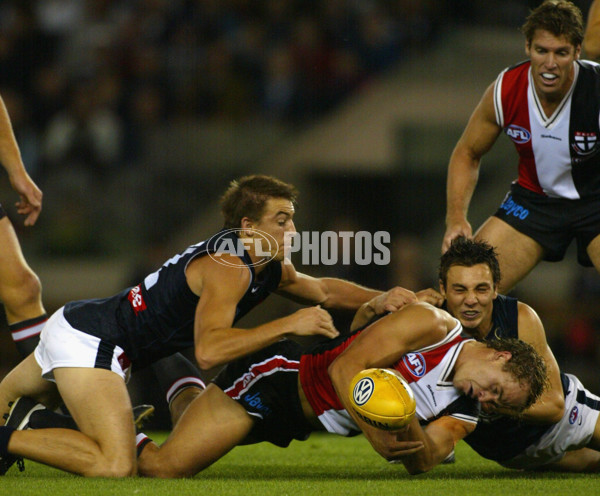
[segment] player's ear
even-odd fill
[[[243,217],[240,222],[240,226],[243,231],[243,235],[249,237],[253,236],[254,222],[253,220],[248,217]]]
[[[439,282],[439,286],[441,295],[444,297],[445,300],[446,296],[445,287],[443,282],[440,278]]]
[[[512,357],[512,353],[509,351],[496,351],[494,354],[494,359],[500,360],[504,362],[505,363],[509,361]]]

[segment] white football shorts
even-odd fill
[[[578,378],[570,374],[566,374],[569,379],[569,389],[565,399],[565,409],[562,419],[540,438],[538,442],[530,446],[521,454],[501,464],[506,467],[520,469],[533,469],[548,463],[559,462],[567,451],[584,448],[592,438],[600,410],[600,398],[586,390]]]
[[[120,347],[102,340],[97,337],[73,328],[65,318],[63,312],[64,308],[60,308],[49,318],[40,335],[40,341],[34,352],[35,359],[42,369],[42,375],[45,379],[54,381],[53,369],[65,367],[100,368],[111,370],[121,376],[126,382],[129,378],[130,368],[130,361]]]

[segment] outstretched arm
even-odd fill
[[[335,278],[315,278],[296,271],[292,263],[282,263],[282,279],[277,292],[286,297],[303,304],[319,304],[328,309],[348,310],[355,311],[360,308],[363,304],[380,295],[382,291],[370,289],[349,281]],[[410,290],[399,288],[398,300],[405,304],[416,301],[416,295]]]

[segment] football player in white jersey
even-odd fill
[[[502,275],[498,290],[504,294],[526,276],[541,260],[560,261],[573,238],[577,240],[579,264],[600,269],[600,97],[600,69],[595,63],[579,60],[583,35],[583,20],[581,12],[571,1],[551,0],[543,3],[531,12],[522,28],[528,60],[505,69],[487,89],[472,115],[452,154],[448,168],[446,226],[442,247],[443,253],[454,238],[461,235],[472,237],[472,229],[467,217],[470,202],[477,183],[481,159],[492,147],[503,130],[512,141],[519,155],[518,177],[496,213],[485,221],[475,234],[475,238],[485,240],[497,248]]]

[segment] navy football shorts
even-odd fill
[[[255,420],[253,429],[243,444],[250,444],[267,441],[281,447],[287,447],[293,439],[306,440],[313,429],[308,423],[303,413],[298,392],[298,374],[302,347],[292,340],[283,340],[257,352],[229,363],[218,375],[213,382],[229,396],[241,405]]]
[[[531,238],[541,245],[545,251],[544,260],[553,262],[562,260],[567,249],[574,237],[577,242],[577,259],[581,265],[591,267],[593,265],[587,253],[586,248],[593,239],[600,234],[600,197],[596,198],[575,200],[547,197],[533,192],[515,183],[511,184],[511,189],[494,215],[507,223],[515,229]]]

